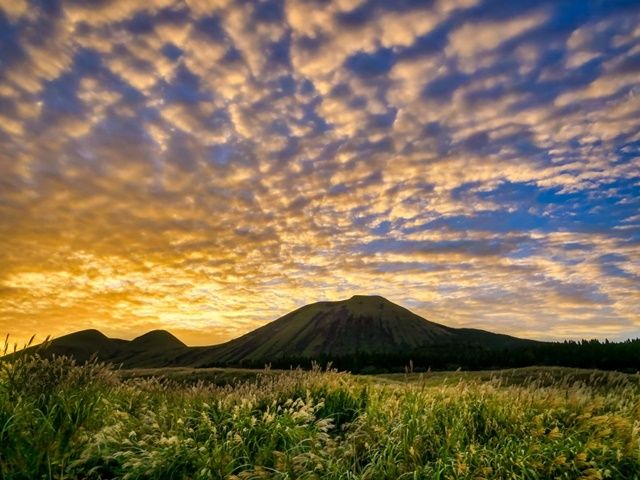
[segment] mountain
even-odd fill
[[[162,350],[182,348],[187,346],[177,338],[167,331],[163,330],[154,330],[132,340],[129,345],[131,348],[143,350]]]
[[[192,350],[185,355],[184,361],[196,366],[227,364],[231,365],[252,364],[257,365],[283,358],[309,359],[343,357],[357,354],[400,354],[434,346],[450,345],[460,347],[475,345],[491,348],[524,345],[533,341],[469,328],[456,329],[429,321],[398,305],[380,296],[356,295],[347,300],[318,302],[304,306],[236,339],[220,345]]]
[[[59,356],[67,356],[75,358],[80,363],[87,361],[95,354],[100,361],[112,363],[116,365],[121,364],[125,367],[134,368],[167,366],[172,364],[174,359],[189,350],[187,346],[169,332],[162,330],[155,330],[147,333],[130,341],[119,339],[109,338],[97,330],[90,329],[77,332],[54,339],[43,346],[30,347],[24,352],[29,353],[37,352],[44,357]]]
[[[89,359],[92,355],[96,354],[101,358],[109,358],[120,351],[123,340],[109,338],[99,331],[95,329],[89,329],[76,332],[50,341],[43,352],[44,355],[49,356],[55,355],[59,356],[63,355],[73,357],[79,362],[83,362]],[[26,352],[32,352],[39,348],[38,346],[26,349]]]
[[[119,351],[108,360],[115,364],[121,364],[125,367],[149,368],[172,365],[176,357],[177,357],[190,349],[186,345],[170,333],[164,330],[154,330],[132,340],[126,344],[122,344]]]
[[[449,327],[429,321],[382,297],[356,295],[347,300],[318,302],[302,307],[234,340],[210,347],[188,347],[167,331],[155,330],[129,341],[108,338],[96,330],[85,330],[52,340],[46,349],[42,351],[43,355],[69,355],[82,362],[95,353],[100,360],[129,367],[189,366],[193,367],[216,366],[253,366],[290,359],[326,359],[354,357],[360,355],[398,357],[440,348],[462,350],[472,348],[509,348],[537,343],[532,341],[475,329]]]

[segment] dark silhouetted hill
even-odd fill
[[[357,295],[347,300],[330,302],[326,301],[307,305],[238,338],[217,346],[190,351],[185,357],[186,362],[195,366],[212,365],[259,365],[264,362],[273,362],[282,359],[321,359],[342,358],[357,355],[384,355],[403,354],[438,345],[453,345],[462,348],[468,345],[480,345],[488,347],[504,347],[532,343],[531,341],[474,329],[458,329],[431,322],[380,296],[365,296]]]
[[[169,366],[194,367],[226,366],[261,367],[270,362],[273,367],[308,366],[313,359],[323,364],[330,361],[338,368],[354,371],[378,371],[403,369],[410,361],[418,368],[451,369],[481,369],[549,365],[634,371],[640,368],[640,340],[632,340],[616,343],[592,341],[554,343],[533,341],[476,329],[450,327],[429,321],[382,297],[357,295],[342,301],[323,301],[304,306],[234,340],[209,347],[189,347],[165,330],[154,330],[130,341],[109,338],[96,330],[84,330],[52,340],[44,346],[31,347],[18,355],[37,352],[43,356],[66,355],[83,362],[95,354],[99,360],[128,368],[157,368]]]

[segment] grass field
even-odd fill
[[[601,479],[640,479],[640,383],[637,375],[558,369],[527,369],[498,372],[452,372],[364,377],[329,371],[271,371],[204,369],[200,370],[181,369],[114,371],[97,364],[76,365],[67,359],[43,360],[32,356],[0,364],[0,479],[124,478],[131,479],[287,478],[384,479]]]

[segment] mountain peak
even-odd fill
[[[57,338],[56,341],[61,342],[71,342],[88,343],[92,343],[103,342],[108,341],[108,337],[106,337],[103,333],[96,329],[87,329],[65,335]]]
[[[371,319],[377,319],[384,318],[388,320],[395,318],[404,317],[408,315],[413,315],[412,313],[400,306],[379,295],[354,295],[350,298],[336,303],[336,305],[344,309],[354,317],[367,317]]]
[[[379,295],[368,295],[356,294],[347,300],[348,302],[355,301],[368,301],[372,302],[381,301],[392,303],[387,299]]]
[[[165,330],[152,330],[132,340],[131,345],[148,348],[169,348],[183,347],[187,346],[171,333]]]

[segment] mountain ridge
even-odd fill
[[[153,330],[130,340],[110,338],[95,329],[82,330],[51,340],[43,350],[36,346],[26,350],[31,352],[38,351],[43,355],[65,355],[74,357],[80,363],[95,355],[100,360],[128,368],[147,367],[185,366],[189,367],[258,365],[293,358],[297,359],[340,358],[359,355],[399,355],[446,346],[459,349],[470,348],[509,348],[514,346],[533,344],[538,342],[471,328],[454,328],[430,321],[379,295],[355,295],[348,299],[335,301],[321,301],[305,305],[233,340],[212,346],[190,347],[166,330]]]

